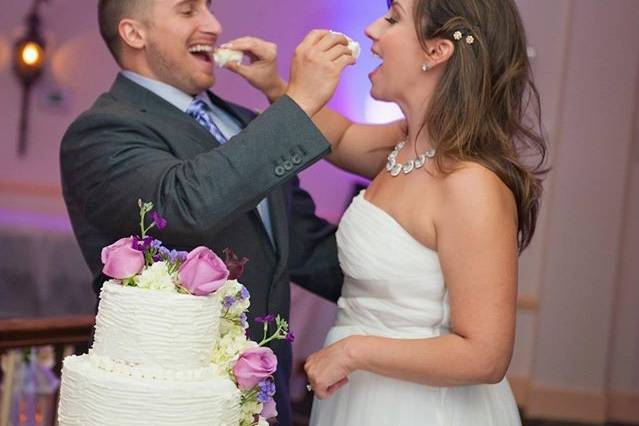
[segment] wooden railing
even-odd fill
[[[95,320],[91,314],[86,316],[69,316],[45,318],[0,320],[0,351],[4,350],[34,346],[47,345],[79,344],[88,342],[91,336]]]
[[[0,355],[7,352],[9,357],[16,356],[15,349],[28,348],[34,346],[53,345],[56,358],[54,370],[59,376],[61,370],[62,360],[67,345],[86,345],[91,337],[95,320],[95,316],[89,315],[87,316],[73,316],[0,320]],[[15,372],[13,369],[15,364],[11,358],[7,363],[8,367],[3,376],[3,390],[0,402],[0,426],[8,426],[10,411],[12,391],[11,386]],[[53,416],[51,425],[55,425],[55,416]]]

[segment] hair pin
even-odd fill
[[[458,41],[462,39],[463,37],[463,35],[461,31],[458,30],[453,33],[453,38]],[[471,45],[473,44],[475,40],[473,36],[471,35],[467,35],[465,38],[465,42],[469,45]]]

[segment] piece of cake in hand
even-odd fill
[[[340,32],[332,31],[331,29],[331,33],[336,34],[343,35],[348,41],[348,46],[347,46],[351,52],[351,53],[355,60],[357,60],[361,52],[361,48],[359,42],[355,41],[348,36]]]
[[[225,67],[229,63],[233,62],[237,63],[241,63],[243,58],[243,53],[237,50],[222,48],[217,48],[213,54],[214,61],[217,66],[221,68]]]

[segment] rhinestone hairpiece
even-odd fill
[[[459,30],[458,30],[453,33],[453,38],[458,41],[464,38],[463,33]],[[475,39],[472,35],[468,34],[465,38],[465,42],[469,45],[471,45],[474,43]]]

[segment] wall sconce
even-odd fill
[[[33,6],[26,18],[27,33],[15,42],[14,49],[14,70],[22,85],[22,97],[18,141],[18,153],[21,158],[26,153],[29,105],[31,88],[40,76],[42,72],[45,60],[45,42],[40,33],[40,27],[39,6],[47,0],[34,0]]]

